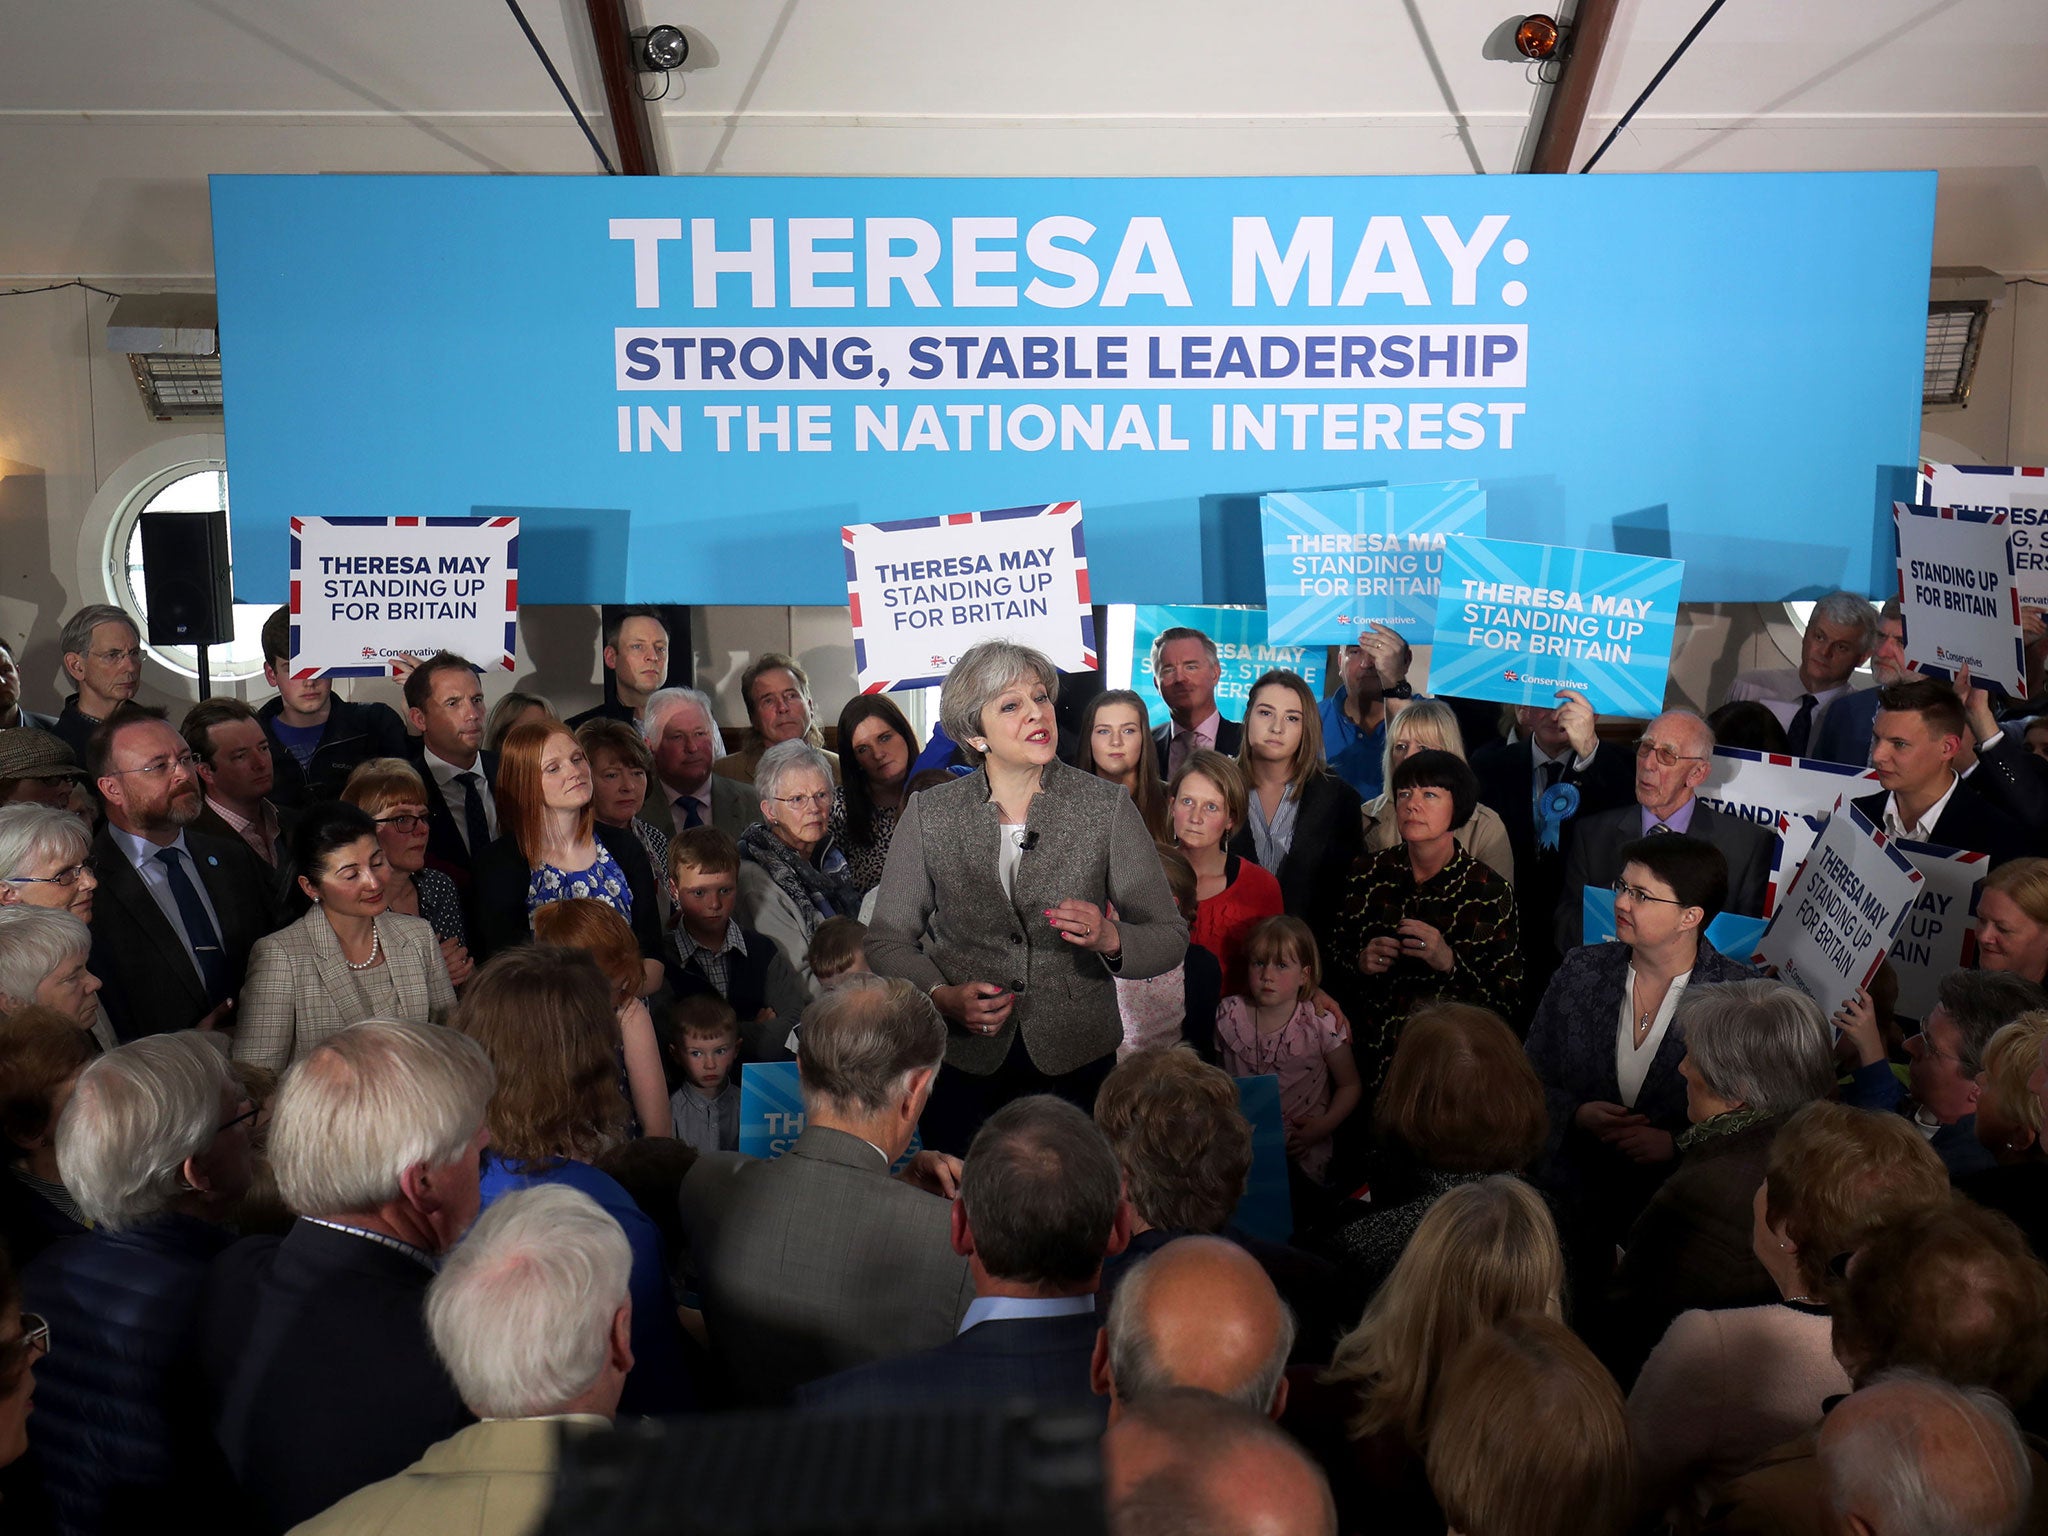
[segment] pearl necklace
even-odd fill
[[[361,972],[374,967],[377,963],[380,951],[380,933],[373,919],[372,932],[372,947],[368,959],[361,963],[348,961],[344,955],[345,964],[350,971]]]

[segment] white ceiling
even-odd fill
[[[1489,0],[1295,0],[1047,0],[1002,6],[961,0],[647,0],[647,15],[687,29],[694,53],[662,107],[668,168],[683,173],[1067,174],[1496,173],[1514,168],[1539,93],[1523,64],[1483,57],[1486,39],[1517,11]],[[593,159],[499,0],[0,0],[0,277],[206,278],[211,268],[204,176],[211,171],[588,172]],[[1600,166],[1602,171],[1935,168],[1942,172],[1936,263],[2048,273],[2048,2],[2034,0],[1731,0]],[[1578,158],[1582,161],[1692,23],[1706,0],[1624,0]],[[534,27],[604,135],[597,69],[582,39],[583,0],[527,0]]]

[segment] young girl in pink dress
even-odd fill
[[[1295,917],[1267,917],[1252,928],[1244,943],[1247,991],[1225,999],[1217,1013],[1217,1040],[1225,1068],[1235,1076],[1277,1075],[1289,1156],[1307,1177],[1323,1181],[1331,1159],[1331,1136],[1360,1102],[1361,1086],[1346,1026],[1330,1013],[1317,1011],[1313,1002],[1321,974],[1317,946],[1307,925]]]

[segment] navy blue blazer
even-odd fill
[[[1242,723],[1221,717],[1219,713],[1214,749],[1235,761],[1238,755],[1242,738]],[[1169,758],[1175,727],[1170,715],[1152,732],[1157,763],[1162,780],[1170,780]]]
[[[1806,757],[1865,767],[1869,762],[1875,718],[1878,709],[1880,690],[1874,687],[1850,692],[1832,701],[1822,714],[1810,738]]]
[[[214,1261],[200,1327],[199,1352],[214,1406],[214,1430],[248,1504],[255,1530],[280,1533],[314,1517],[354,1491],[404,1470],[434,1444],[472,1422],[428,1337],[423,1307],[434,1272],[405,1252],[301,1219],[281,1238],[247,1238]]]
[[[1280,885],[1285,912],[1308,922],[1320,942],[1327,944],[1330,923],[1340,908],[1345,887],[1355,863],[1365,853],[1361,797],[1351,785],[1333,773],[1324,772],[1309,780],[1297,803],[1294,833],[1288,851],[1273,872]],[[1232,837],[1228,851],[1256,863],[1256,840],[1248,820]]]
[[[1070,1406],[1091,1405],[1107,1420],[1107,1400],[1094,1396],[1090,1383],[1090,1365],[1098,1323],[1093,1312],[1047,1318],[1009,1318],[981,1322],[938,1348],[854,1367],[798,1388],[797,1406],[809,1410],[864,1413],[973,1401],[992,1403],[1018,1397]]]
[[[1645,1199],[1661,1174],[1639,1189],[1647,1176],[1621,1155],[1576,1126],[1576,1109],[1588,1102],[1621,1102],[1616,1059],[1616,1034],[1631,952],[1626,944],[1611,942],[1577,948],[1567,953],[1539,1003],[1526,1043],[1526,1052],[1544,1087],[1549,1122],[1544,1182],[1564,1194],[1593,1198]],[[1685,1085],[1677,1067],[1685,1052],[1683,1035],[1675,1028],[1666,1032],[1633,1105],[1655,1127],[1675,1135],[1688,1128]],[[1702,942],[1689,987],[1750,978],[1754,972]]]
[[[1959,782],[1935,824],[1929,841],[1939,846],[1985,853],[1992,867],[2036,852],[2036,840],[2021,823],[1997,809],[1974,786],[1976,776]],[[1850,802],[1881,829],[1889,793],[1881,789]]]

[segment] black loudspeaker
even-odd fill
[[[144,592],[149,643],[192,645],[227,643],[234,636],[227,515],[225,511],[203,512],[155,512],[140,518]]]

